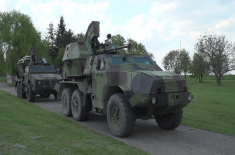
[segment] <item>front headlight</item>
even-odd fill
[[[156,102],[156,97],[152,97],[152,103],[155,104]]]
[[[188,97],[189,102],[193,97],[191,93],[190,93]]]

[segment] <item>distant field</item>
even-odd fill
[[[0,91],[0,154],[13,154],[24,154],[22,155],[31,154],[62,154],[67,155],[72,154],[91,155],[89,154],[99,155],[108,154],[106,155],[115,154],[134,154],[132,155],[141,154],[148,154],[141,150],[131,146],[125,144],[119,141],[103,135],[89,129],[67,118],[54,113],[43,109],[34,104],[5,92]]]
[[[221,133],[227,134],[235,136],[235,101],[234,97],[235,93],[235,80],[221,80],[221,86],[217,86],[216,81],[214,80],[203,80],[203,84],[190,78],[187,78],[187,81],[189,89],[193,94],[194,98],[190,104],[184,108],[184,115],[182,123],[186,125]]]

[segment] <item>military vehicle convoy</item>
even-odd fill
[[[85,40],[72,43],[66,46],[65,52],[62,60],[64,64],[62,74],[62,79],[54,86],[58,93],[58,100],[61,100],[63,114],[66,116],[73,116],[74,120],[83,121],[88,119],[89,112],[94,109],[96,113],[106,115],[108,124],[112,134],[118,137],[125,137],[131,134],[135,124],[135,120],[139,118],[145,120],[153,118],[161,129],[172,130],[178,127],[181,123],[183,111],[182,108],[186,106],[193,99],[193,95],[189,92],[186,80],[179,75],[172,72],[163,71],[148,55],[123,55],[117,50],[124,48],[131,48],[131,44],[121,47],[117,47],[109,41],[112,35],[108,34],[104,44],[98,41],[99,33],[99,22],[92,21],[87,30]]]
[[[51,93],[52,94],[54,95],[56,101],[57,99],[57,93],[55,89],[54,91],[54,87],[58,79],[59,80],[63,78],[56,72],[55,68],[48,63],[47,62],[45,58],[46,57],[40,57],[36,56],[36,48],[32,47],[30,52],[30,56],[27,55],[18,61],[18,65],[19,77],[18,76],[16,82],[15,86],[17,91],[17,96],[21,98],[27,98],[28,101],[33,102],[35,101],[35,97],[37,94],[43,97],[49,97]]]

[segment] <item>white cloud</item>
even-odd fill
[[[157,20],[150,17],[144,14],[142,14],[135,16],[136,17],[130,19],[127,21],[126,21],[125,25],[121,25],[115,26],[112,27],[112,32],[115,32],[113,33],[124,35],[125,38],[131,38],[139,42],[141,42],[144,40],[149,40],[153,39],[153,32],[159,32],[163,28],[164,24],[157,21]]]

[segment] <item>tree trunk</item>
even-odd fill
[[[219,86],[221,82],[221,77],[222,76],[218,75],[215,74],[217,85]]]
[[[201,73],[201,83],[202,81],[203,73],[202,75]]]
[[[186,78],[186,73],[185,75],[185,80]]]

